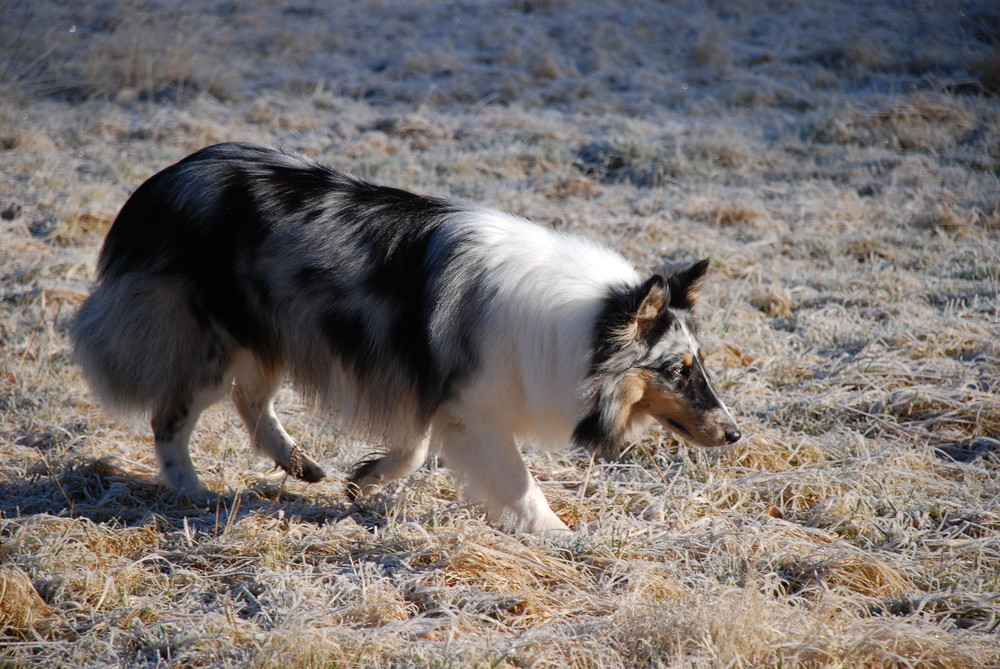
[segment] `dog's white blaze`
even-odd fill
[[[699,350],[699,344],[685,324],[682,319],[679,323],[680,329],[684,339],[690,349],[692,355],[697,355]]]
[[[732,421],[732,416],[728,408],[717,394],[708,377],[704,367],[699,365],[698,370],[704,377],[708,391],[728,418]],[[699,344],[684,322],[679,323],[682,334],[691,350],[692,355],[697,356],[699,351]]]

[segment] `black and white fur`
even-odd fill
[[[98,262],[99,285],[77,313],[72,329],[75,356],[95,392],[111,407],[149,416],[163,479],[180,493],[204,494],[188,452],[188,440],[202,410],[230,394],[255,446],[291,474],[310,482],[324,478],[324,471],[284,432],[271,403],[284,378],[343,426],[381,445],[383,456],[359,464],[351,475],[350,493],[367,495],[417,469],[435,448],[463,483],[467,495],[518,531],[538,533],[567,529],[550,508],[519,456],[517,441],[523,438],[554,446],[574,442],[609,458],[617,454],[633,429],[652,417],[692,442],[715,447],[735,442],[741,436],[700,361],[691,306],[708,261],[666,277],[655,275],[645,280],[619,255],[580,238],[548,230],[510,214],[369,184],[348,174],[265,146],[231,143],[205,148],[150,178],[128,199],[108,234]]]

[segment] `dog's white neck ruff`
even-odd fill
[[[463,213],[456,222],[456,231],[472,234],[477,242],[472,248],[486,271],[489,290],[494,296],[489,307],[490,333],[484,348],[483,372],[466,395],[485,400],[479,393],[487,393],[492,402],[505,402],[505,407],[520,406],[510,414],[516,424],[509,426],[516,434],[537,440],[543,446],[561,446],[569,442],[574,427],[584,412],[582,386],[590,368],[593,353],[595,324],[610,287],[625,288],[640,285],[641,279],[634,267],[618,254],[582,238],[546,229],[510,214],[483,209]]]

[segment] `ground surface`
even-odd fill
[[[1000,666],[1000,228],[1000,14],[989,2],[598,2],[559,0],[456,2],[141,2],[106,0],[90,3],[0,2],[0,662],[4,666],[695,666]],[[194,439],[194,459],[208,485],[224,494],[217,506],[181,504],[152,482],[155,466],[146,426],[126,423],[97,407],[68,355],[67,322],[92,285],[96,252],[117,208],[145,177],[202,145],[232,139],[267,141],[389,184],[493,205],[609,243],[642,267],[709,256],[713,263],[700,308],[711,367],[747,438],[729,452],[707,454],[654,431],[615,464],[596,464],[573,452],[526,455],[556,511],[578,534],[557,545],[499,533],[463,504],[447,471],[431,462],[407,482],[359,508],[344,500],[343,472],[369,448],[334,433],[286,391],[280,411],[290,430],[332,472],[328,481],[310,486],[278,477],[250,451],[231,406],[209,411]]]

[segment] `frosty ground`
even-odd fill
[[[177,2],[0,2],[0,662],[7,666],[696,666],[996,666],[1000,652],[1000,109],[1000,13],[988,2],[572,2],[561,0],[454,2]],[[194,460],[206,484],[224,494],[216,506],[179,502],[157,484],[148,427],[104,413],[71,363],[66,334],[69,318],[93,285],[95,254],[119,206],[143,179],[197,148],[226,139],[269,142],[385,184],[498,207],[606,243],[645,269],[709,256],[712,263],[700,308],[709,367],[747,437],[726,452],[698,451],[655,429],[613,463],[594,463],[582,452],[524,452],[554,509],[577,533],[571,541],[554,543],[502,534],[463,503],[447,470],[433,459],[410,480],[361,506],[343,496],[344,472],[372,447],[339,434],[288,391],[280,397],[281,418],[332,475],[316,486],[284,479],[253,453],[231,405],[206,414],[194,438]]]

